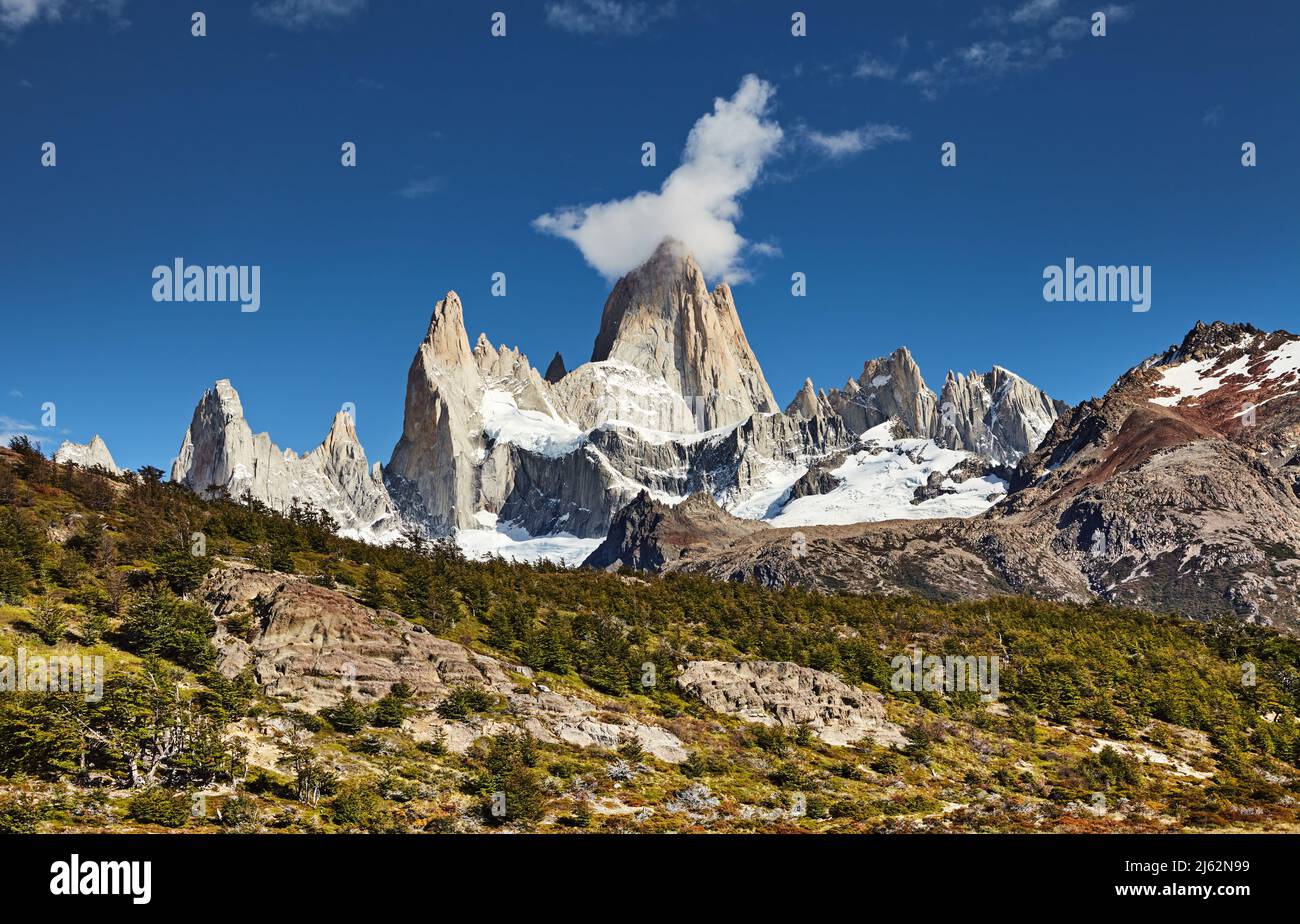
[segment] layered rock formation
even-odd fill
[[[684,692],[699,699],[712,710],[753,723],[790,728],[805,726],[828,744],[845,746],[867,739],[886,747],[907,744],[901,729],[886,719],[882,696],[851,687],[832,674],[788,662],[758,661],[736,662],[712,661],[691,661],[678,676],[677,683]]]
[[[78,444],[65,440],[56,451],[53,458],[57,463],[69,463],[85,468],[101,468],[114,474],[121,474],[125,471],[119,468],[114,461],[105,443],[97,433],[88,444]]]
[[[416,709],[404,727],[419,741],[442,736],[450,749],[462,751],[478,738],[514,727],[498,719],[473,717],[460,721],[442,718],[433,710],[458,686],[475,686],[503,700],[518,723],[541,741],[613,748],[632,738],[647,752],[668,762],[682,762],[688,755],[679,738],[660,726],[602,714],[597,705],[581,698],[557,693],[530,682],[532,671],[523,665],[510,664],[433,635],[395,613],[369,609],[340,592],[320,587],[297,577],[271,572],[224,569],[210,573],[199,593],[218,618],[218,669],[229,678],[248,669],[266,693],[314,713],[340,704],[347,695],[367,704],[387,694],[398,681],[415,691],[410,704]],[[230,633],[226,620],[239,614],[250,618],[255,628],[249,637]]]
[[[393,541],[400,534],[400,521],[384,486],[379,465],[370,469],[349,414],[339,411],[322,445],[301,457],[291,450],[280,450],[266,433],[254,434],[246,421],[239,395],[228,380],[219,380],[200,400],[171,471],[171,479],[209,497],[220,491],[238,499],[247,494],[282,513],[296,506],[311,506],[332,516],[342,534],[377,542]]]
[[[667,241],[647,263],[619,281],[608,300],[591,362],[566,372],[557,356],[544,379],[517,350],[494,349],[482,334],[471,351],[460,301],[452,292],[440,302],[409,372],[404,433],[385,472],[390,491],[407,519],[433,533],[477,527],[485,521],[507,522],[533,535],[566,533],[581,537],[604,536],[616,511],[644,490],[667,502],[704,489],[725,502],[737,502],[850,441],[839,418],[807,419],[781,415],[744,336],[730,291],[724,284],[709,292],[695,260]]]

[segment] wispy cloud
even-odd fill
[[[817,151],[833,160],[839,160],[875,149],[885,144],[910,140],[910,133],[905,129],[889,124],[869,123],[858,128],[829,133],[805,128],[801,130],[800,134],[804,141]]]
[[[31,25],[42,23],[56,23],[68,20],[81,20],[100,15],[107,16],[116,27],[127,24],[121,17],[125,0],[0,0],[0,34],[13,34]]]
[[[884,61],[880,58],[863,55],[853,69],[853,76],[864,79],[874,78],[887,79],[893,79],[898,70],[898,65]]]
[[[928,65],[912,69],[903,80],[918,88],[925,98],[932,100],[956,85],[995,81],[1012,74],[1037,71],[1068,56],[1064,43],[1088,37],[1094,7],[1077,4],[1074,13],[1067,12],[1068,0],[1026,0],[1014,6],[985,8],[971,26],[994,33],[939,56]],[[1126,21],[1134,15],[1132,5],[1110,4],[1099,9],[1106,14],[1108,24]]]
[[[12,438],[19,436],[25,436],[33,443],[44,449],[52,438],[40,436],[40,427],[28,421],[14,418],[0,414],[0,445],[7,446]]]
[[[861,79],[876,79],[891,80],[895,78],[910,47],[910,41],[907,35],[902,35],[894,39],[892,43],[897,52],[892,61],[880,56],[865,53],[860,56],[852,69],[852,76]]]
[[[397,195],[407,199],[416,199],[429,197],[442,189],[443,183],[440,177],[433,176],[411,180],[403,187],[397,191]]]
[[[935,99],[953,85],[998,79],[1010,73],[1035,70],[1064,55],[1064,50],[1058,45],[1046,42],[1034,36],[1010,42],[997,39],[979,41],[939,58],[928,66],[913,71],[905,77],[906,82],[917,87],[926,99]]]
[[[537,229],[572,241],[579,249],[588,263],[609,279],[615,278],[643,262],[666,236],[681,240],[695,255],[707,276],[735,281],[748,277],[740,259],[748,243],[735,226],[741,213],[740,200],[757,181],[766,162],[777,152],[785,133],[769,114],[775,87],[753,74],[744,77],[732,98],[716,98],[712,111],[699,118],[690,132],[680,165],[668,176],[658,191],[644,191],[628,198],[591,205],[567,207],[539,216],[533,223]]]
[[[1216,105],[1208,110],[1203,114],[1202,121],[1203,124],[1210,127],[1216,127],[1220,124],[1225,111],[1223,105]]]
[[[640,34],[657,22],[675,16],[677,11],[674,0],[663,2],[648,2],[644,0],[554,0],[546,5],[546,19],[551,26],[576,34],[584,35],[631,36]]]
[[[1058,15],[1062,6],[1062,0],[1028,0],[1011,12],[1009,21],[1019,24],[1035,24]]]
[[[266,23],[292,29],[318,28],[336,25],[352,17],[366,6],[366,0],[262,0],[253,5],[253,14],[259,19]]]

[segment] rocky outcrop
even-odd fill
[[[666,563],[679,561],[689,555],[693,547],[703,548],[766,528],[764,524],[733,517],[718,506],[711,496],[703,492],[692,495],[674,507],[654,500],[643,490],[632,502],[618,512],[604,541],[584,562],[585,567],[616,569],[624,566],[639,570],[659,571]]]
[[[832,390],[821,399],[841,417],[856,436],[892,418],[901,423],[907,436],[933,440],[944,447],[977,453],[995,464],[1012,465],[1038,445],[1057,417],[1069,408],[1003,367],[995,367],[990,373],[962,375],[950,371],[938,399],[923,380],[920,369],[905,346],[887,357],[868,361],[859,379],[849,381],[843,390]],[[807,414],[819,404],[809,382],[787,412]]]
[[[775,661],[691,661],[679,675],[676,682],[685,693],[696,698],[713,711],[753,723],[791,728],[803,725],[828,744],[844,746],[868,739],[878,744],[892,746],[906,744],[902,730],[886,718],[882,697],[850,686],[832,674],[788,662]]]
[[[415,711],[405,727],[420,741],[442,735],[453,750],[463,750],[479,737],[513,727],[526,728],[542,741],[612,748],[632,738],[647,752],[672,763],[688,756],[679,739],[662,727],[603,712],[591,701],[546,689],[532,682],[530,669],[471,651],[462,645],[437,637],[393,612],[369,609],[344,594],[289,575],[228,568],[211,573],[199,593],[218,618],[218,669],[229,678],[248,669],[265,693],[313,712],[338,705],[347,695],[367,704],[387,694],[398,681],[412,688]],[[443,719],[435,710],[453,689],[465,685],[478,686],[501,700],[507,712],[463,721]],[[251,617],[252,632],[243,638],[230,633],[227,621],[238,613]]]
[[[859,379],[847,381],[844,390],[830,390],[826,396],[827,402],[844,421],[853,435],[859,435],[893,418],[901,422],[909,435],[928,439],[935,431],[937,398],[925,383],[920,370],[908,349],[903,346],[888,357],[866,361]]]
[[[722,282],[710,293],[698,264],[679,242],[666,239],[647,262],[619,280],[606,302],[592,353],[592,362],[619,360],[654,376],[694,406],[701,431],[734,424],[758,413],[773,413],[779,409],[744,334],[730,288]]]
[[[266,433],[254,434],[245,417],[239,395],[228,380],[220,380],[202,396],[171,471],[171,479],[209,497],[221,491],[237,499],[247,494],[282,514],[296,506],[311,506],[332,516],[342,534],[377,542],[391,541],[398,536],[400,526],[396,510],[385,488],[378,465],[372,470],[356,435],[350,413],[339,411],[322,445],[301,457],[291,450],[280,450]]]
[[[460,299],[456,292],[449,292],[435,306],[424,340],[420,345],[408,371],[403,431],[385,471],[386,481],[404,516],[437,534],[456,528],[473,525],[475,512],[479,509],[476,470],[484,452],[480,412],[484,388],[479,365],[469,347]]]
[[[125,471],[116,465],[106,444],[99,435],[95,435],[88,444],[78,444],[65,440],[56,451],[53,458],[55,462],[73,464],[87,469],[101,468],[113,474],[121,474]]]
[[[785,410],[786,416],[807,418],[828,416],[835,413],[824,391],[819,393],[814,390],[812,380],[808,377],[798,393]]]
[[[949,372],[940,396],[939,413],[932,436],[942,445],[975,453],[997,464],[1014,466],[1024,455],[1036,449],[1057,418],[1070,408],[1008,370],[995,366],[990,373],[965,375]]]

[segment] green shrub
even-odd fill
[[[128,802],[128,815],[135,821],[146,824],[157,824],[165,827],[178,828],[184,826],[191,814],[192,802],[191,798],[183,792],[176,792],[160,787],[154,787],[141,791]]]

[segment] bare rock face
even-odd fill
[[[693,546],[700,547],[767,528],[764,524],[734,517],[722,510],[707,493],[696,493],[674,507],[653,500],[644,490],[629,504],[620,511],[611,526],[605,540],[583,563],[588,567],[614,569],[624,566],[639,570],[659,571],[666,563],[675,562],[689,555]]]
[[[69,463],[85,468],[101,468],[114,474],[122,474],[123,470],[116,465],[106,444],[99,435],[95,435],[88,444],[78,444],[65,440],[54,453],[54,461],[60,463]]]
[[[893,418],[899,420],[911,436],[927,438],[935,432],[937,398],[925,383],[920,370],[908,349],[903,346],[888,357],[866,361],[862,373],[856,381],[850,379],[843,391],[833,390],[827,393],[827,402],[843,419],[853,433],[858,435]]]
[[[939,410],[933,437],[942,445],[975,453],[997,464],[1014,466],[1024,455],[1036,449],[1057,418],[1070,408],[1008,370],[995,366],[990,373],[962,375],[950,371],[941,392]]]
[[[344,535],[383,543],[396,537],[399,527],[396,510],[377,472],[369,467],[349,414],[340,410],[322,445],[301,457],[291,450],[280,450],[266,433],[254,434],[246,421],[239,395],[228,380],[219,380],[200,400],[171,471],[171,479],[207,496],[220,489],[237,498],[247,493],[278,512],[286,512],[296,505],[310,505],[331,515]]]
[[[841,420],[827,409],[815,418],[780,415],[744,336],[729,290],[724,285],[709,293],[694,259],[667,241],[648,262],[620,281],[607,303],[594,361],[543,379],[517,349],[495,348],[482,334],[471,350],[459,299],[452,292],[439,304],[409,372],[403,435],[384,474],[390,492],[405,520],[435,534],[475,527],[489,517],[537,536],[562,532],[585,538],[605,535],[616,512],[644,490],[675,500],[704,489],[728,504],[763,488],[792,468],[817,460],[851,442]]]
[[[808,418],[829,416],[836,413],[831,406],[825,391],[818,393],[814,388],[811,378],[807,378],[798,393],[785,410],[786,416]]]
[[[737,717],[747,722],[790,728],[805,724],[827,744],[844,746],[868,739],[889,746],[906,744],[901,728],[886,719],[882,697],[851,687],[832,674],[788,662],[758,661],[733,662],[715,661],[693,661],[679,674],[677,682],[684,692],[697,698],[715,712]]]
[[[434,533],[471,525],[475,511],[479,509],[476,468],[484,451],[480,413],[484,387],[479,366],[469,346],[460,298],[450,291],[435,307],[425,338],[419,346],[408,373],[403,432],[385,471],[387,484],[407,519],[426,524]]]
[[[218,669],[229,678],[249,669],[266,693],[314,712],[338,705],[348,694],[365,703],[384,697],[399,680],[413,689],[416,711],[405,726],[418,739],[429,740],[441,732],[454,750],[463,750],[477,738],[513,727],[525,727],[542,741],[612,748],[633,737],[648,752],[668,762],[681,762],[688,755],[680,740],[662,727],[603,713],[597,705],[581,698],[540,689],[531,683],[531,669],[481,654],[431,634],[393,612],[371,610],[342,593],[317,586],[299,578],[271,572],[227,569],[212,572],[199,592],[218,618]],[[456,686],[475,685],[505,700],[508,716],[460,721],[444,720],[433,710]],[[254,627],[249,638],[234,637],[226,627],[225,618],[241,612],[251,614]]]
[[[826,394],[823,400],[842,417],[852,433],[859,434],[892,418],[900,422],[908,436],[934,440],[941,446],[976,453],[998,465],[1014,465],[1020,458],[1037,447],[1058,416],[1069,409],[1009,370],[996,366],[990,373],[962,375],[950,371],[939,399],[929,390],[911,353],[904,346],[887,357],[868,361],[858,379]],[[810,386],[788,410],[807,414],[815,405]]]
[[[722,282],[710,293],[697,262],[677,241],[665,240],[647,262],[619,280],[606,302],[591,361],[620,360],[659,379],[680,396],[698,404],[699,430],[709,430],[738,422],[758,413],[773,413],[779,409],[743,331],[729,286]]]
[[[557,351],[547,368],[544,378],[549,384],[556,384],[568,373],[561,353]]]

